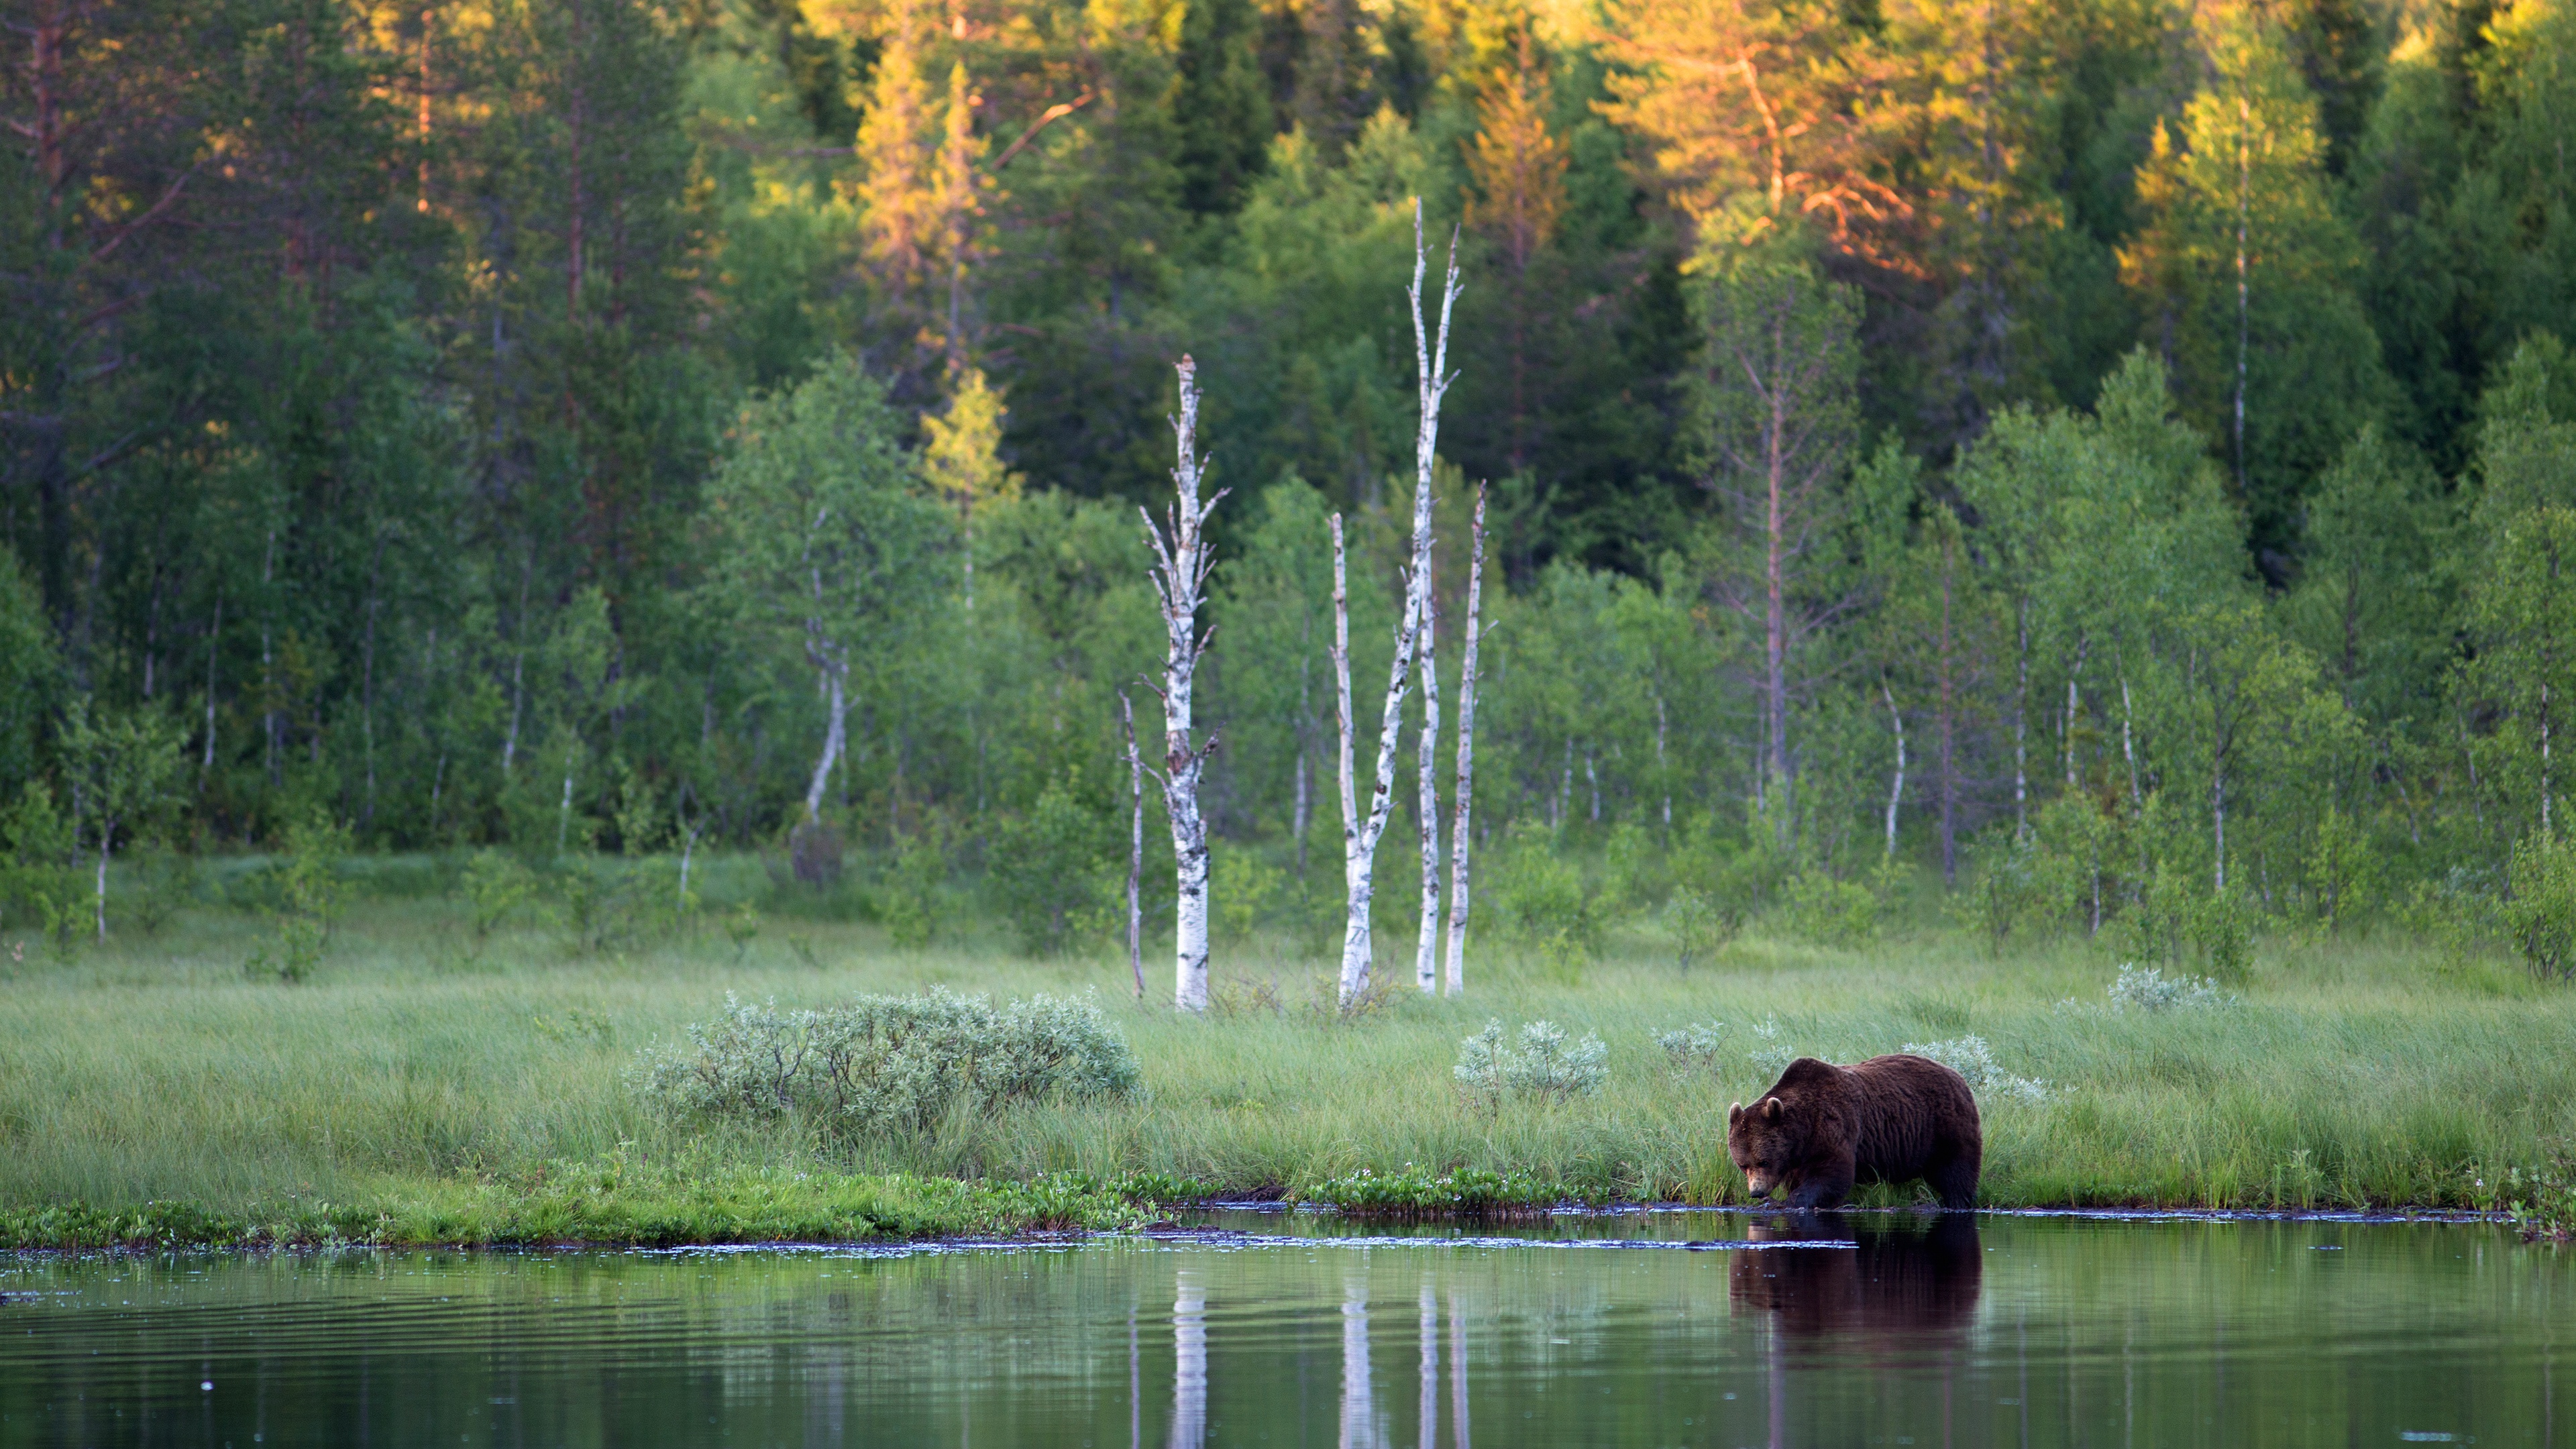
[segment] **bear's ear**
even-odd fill
[[[1781,1117],[1782,1109],[1780,1100],[1775,1096],[1765,1100],[1762,1107],[1763,1113],[1767,1120],[1775,1122]]]
[[[1740,1123],[1744,1116],[1745,1110],[1740,1101],[1731,1104],[1729,1109],[1728,1118],[1731,1126]]]

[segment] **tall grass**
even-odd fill
[[[1129,998],[1123,960],[1018,960],[981,934],[902,953],[864,922],[771,915],[742,943],[715,926],[586,952],[561,928],[513,925],[475,942],[462,903],[419,893],[355,904],[312,982],[251,981],[240,969],[263,926],[245,914],[185,910],[158,937],[130,934],[64,955],[0,934],[0,1206],[189,1198],[228,1211],[291,1200],[365,1201],[543,1177],[548,1164],[627,1158],[725,1171],[822,1167],[1028,1179],[1041,1172],[1159,1172],[1242,1192],[1287,1191],[1356,1169],[1480,1167],[1550,1178],[1591,1197],[1726,1202],[1743,1196],[1722,1144],[1725,1106],[1767,1084],[1754,1052],[1767,1044],[1842,1060],[1975,1033],[2008,1071],[2048,1083],[2043,1102],[1990,1101],[1984,1199],[1994,1205],[2338,1206],[2465,1203],[2471,1164],[2534,1163],[2576,1129],[2576,993],[2538,986],[2503,963],[2455,959],[2397,940],[2292,944],[2262,955],[2230,1005],[2145,1015],[2108,1010],[2114,959],[2077,941],[1997,957],[1940,929],[1846,953],[1749,938],[1685,975],[1652,937],[1619,940],[1579,971],[1490,944],[1476,954],[1466,1001],[1421,1000],[1405,989],[1353,1020],[1323,1006],[1329,962],[1260,947],[1218,953],[1219,1011],[1198,1021]],[[625,1080],[641,1052],[716,1014],[725,991],[797,1005],[935,984],[1008,996],[1095,988],[1143,1062],[1145,1092],[1127,1104],[1035,1104],[833,1159],[793,1126],[690,1139],[646,1113]],[[1460,1040],[1492,1018],[1552,1020],[1610,1044],[1609,1079],[1599,1094],[1566,1102],[1468,1102],[1450,1076]],[[1676,1073],[1655,1033],[1712,1019],[1727,1023],[1712,1070]]]

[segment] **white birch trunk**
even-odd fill
[[[1661,823],[1668,836],[1672,822],[1672,801],[1667,750],[1668,719],[1665,701],[1658,690],[1654,699],[1656,718],[1656,760],[1658,775],[1662,785]]]
[[[822,676],[827,713],[825,739],[804,800],[807,823],[819,825],[819,812],[832,774],[846,747],[846,659],[837,648],[814,641],[818,636],[809,636],[809,657]]]
[[[107,928],[105,916],[105,904],[107,896],[107,878],[112,846],[114,817],[102,814],[95,886],[96,924],[97,939],[103,944],[107,938]]]
[[[1440,929],[1440,820],[1436,755],[1440,722],[1439,700],[1434,662],[1435,615],[1428,581],[1428,549],[1422,559],[1426,581],[1420,585],[1424,601],[1418,643],[1425,714],[1418,740],[1417,768],[1418,782],[1417,816],[1422,872],[1422,887],[1417,934],[1417,988],[1427,996],[1437,990]]]
[[[1348,902],[1339,996],[1344,1005],[1368,989],[1372,949],[1369,908],[1373,894],[1373,854],[1390,811],[1404,700],[1430,613],[1432,482],[1440,403],[1450,381],[1445,365],[1452,313],[1460,288],[1454,237],[1446,270],[1436,339],[1422,310],[1422,288],[1427,266],[1417,197],[1415,265],[1409,293],[1416,343],[1418,382],[1417,477],[1411,559],[1405,578],[1406,591],[1381,719],[1377,772],[1368,815],[1349,843],[1346,865]]]
[[[1186,354],[1177,365],[1180,413],[1171,421],[1176,435],[1176,502],[1161,528],[1144,512],[1148,539],[1157,559],[1150,575],[1163,611],[1168,644],[1160,693],[1165,711],[1165,761],[1161,773],[1177,865],[1175,1008],[1202,1013],[1208,1004],[1207,840],[1197,793],[1204,764],[1217,745],[1213,733],[1203,745],[1194,739],[1193,696],[1195,667],[1213,635],[1200,633],[1195,619],[1212,563],[1203,534],[1205,520],[1225,491],[1200,500],[1204,463],[1197,454],[1195,437],[1199,400],[1194,361]]]
[[[201,763],[201,788],[215,761],[217,726],[216,706],[218,651],[224,603],[224,599],[219,591],[216,598],[208,639],[208,663],[203,752]]]
[[[1202,1449],[1206,1440],[1207,1396],[1207,1339],[1205,1317],[1205,1292],[1193,1273],[1185,1271],[1177,1275],[1173,1317],[1175,1356],[1171,1449]]]
[[[2026,600],[2017,606],[2017,679],[2014,726],[2014,796],[2017,839],[2027,839],[2027,728],[2029,685],[2029,637]]]
[[[703,810],[695,825],[689,822],[686,815],[689,787],[684,783],[675,801],[675,816],[683,832],[684,846],[678,874],[678,893],[675,909],[679,916],[685,918],[689,908],[689,885],[695,841],[706,827],[709,818]]]
[[[1143,767],[1136,740],[1131,700],[1122,689],[1119,693],[1126,759],[1130,770],[1131,808],[1131,853],[1127,884],[1127,940],[1136,998],[1143,1001],[1147,988],[1142,966],[1141,889],[1143,803],[1142,799]]]
[[[1436,1293],[1427,1279],[1420,1287],[1418,1295],[1419,1356],[1418,1361],[1418,1422],[1416,1443],[1423,1449],[1431,1449],[1435,1445],[1438,1418],[1439,1340],[1440,1320]]]
[[[1453,1289],[1448,1300],[1450,1340],[1451,1440],[1452,1449],[1469,1449],[1470,1444],[1465,1315]]]
[[[1464,993],[1464,954],[1470,907],[1469,869],[1475,711],[1480,633],[1481,577],[1485,527],[1485,492],[1479,487],[1473,519],[1465,642],[1461,670],[1457,755],[1451,835],[1451,888],[1444,994],[1454,997]]]
[[[2120,683],[2123,710],[2122,739],[2124,761],[2132,788],[2133,809],[2143,810],[2143,801],[2133,742],[2133,710],[2129,683],[2123,674]]]
[[[1357,835],[1354,752],[1354,716],[1349,655],[1349,624],[1346,579],[1346,554],[1341,514],[1336,513],[1329,520],[1334,575],[1333,608],[1336,633],[1330,655],[1336,671],[1338,737],[1339,741],[1338,776],[1347,874]]]
[[[2079,681],[2089,655],[2089,638],[2079,640],[2074,663],[2068,678],[2068,699],[2063,733],[2064,745],[2066,790],[2071,795],[2078,787],[2075,732],[2078,724],[2080,694]]]
[[[1338,1449],[1373,1449],[1377,1442],[1370,1357],[1365,1277],[1355,1270],[1345,1275],[1345,1296],[1341,1308],[1344,1331]]]
[[[1906,771],[1905,735],[1901,714],[1893,698],[1892,690],[1883,676],[1882,693],[1890,712],[1895,742],[1895,764],[1890,796],[1885,812],[1885,856],[1892,861],[1896,855],[1899,813]]]

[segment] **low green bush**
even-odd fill
[[[2122,964],[2107,993],[2114,1011],[2162,1012],[2180,1008],[2212,1007],[2223,1004],[2227,999],[2214,978],[2196,978],[2188,974],[2166,977],[2159,968]]]
[[[2505,927],[2513,948],[2536,978],[2564,980],[2576,975],[2576,849],[2543,834],[2530,837],[2515,845],[2510,868],[2510,894],[2501,907]]]
[[[1542,1209],[1564,1201],[1568,1196],[1561,1186],[1523,1174],[1495,1172],[1470,1166],[1437,1176],[1410,1163],[1397,1172],[1381,1174],[1367,1168],[1310,1184],[1296,1195],[1302,1203],[1333,1207],[1348,1213],[1377,1216],[1452,1215],[1472,1216],[1500,1211]]]
[[[1601,923],[1580,866],[1558,847],[1556,836],[1534,820],[1516,821],[1496,855],[1496,865],[1489,883],[1481,887],[1504,933],[1529,946],[1554,947],[1557,954],[1587,955],[1597,947]]]
[[[2002,1098],[2031,1103],[2046,1101],[2050,1093],[2046,1083],[2005,1071],[1995,1059],[1987,1042],[1981,1036],[1969,1035],[1954,1040],[1928,1043],[1906,1043],[1901,1051],[1935,1061],[1958,1072],[1979,1098]]]
[[[1509,1096],[1561,1100],[1597,1093],[1606,1077],[1606,1048],[1597,1034],[1588,1034],[1569,1046],[1566,1031],[1544,1019],[1524,1024],[1516,1039],[1507,1038],[1502,1022],[1493,1019],[1481,1032],[1464,1039],[1452,1074],[1469,1099],[1492,1105]]]
[[[1114,902],[1113,873],[1123,886],[1124,842],[1114,840],[1110,820],[1078,774],[1049,783],[1026,813],[1000,819],[991,830],[987,891],[1026,955],[1060,956],[1078,941],[1108,935],[1114,919],[1123,922],[1123,897]]]
[[[651,1106],[677,1122],[764,1121],[793,1115],[811,1123],[829,1140],[918,1138],[954,1110],[983,1115],[1011,1103],[1053,1098],[1120,1098],[1134,1095],[1140,1079],[1136,1058],[1093,1002],[1043,996],[996,1006],[989,997],[934,988],[920,996],[860,995],[843,1005],[815,1010],[782,1010],[773,1003],[747,1004],[728,994],[724,1015],[712,1025],[690,1025],[688,1048],[646,1057],[638,1085]]]
[[[1837,879],[1821,871],[1806,871],[1790,878],[1783,891],[1783,905],[1787,926],[1795,937],[1819,945],[1852,949],[1867,944],[1877,933],[1878,902],[1872,891],[1857,882]]]
[[[1666,1054],[1671,1067],[1677,1077],[1716,1071],[1723,1039],[1724,1022],[1698,1022],[1677,1030],[1656,1033],[1655,1042]]]

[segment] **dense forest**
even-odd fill
[[[1111,931],[1131,833],[1121,693],[1153,744],[1164,637],[1138,505],[1169,506],[1177,359],[1196,358],[1210,490],[1212,648],[1198,681],[1218,934],[1329,919],[1339,905],[1330,517],[1349,528],[1352,667],[1366,705],[1389,674],[1410,540],[1418,377],[1406,295],[1417,203],[1464,269],[1440,454],[1434,583],[1444,641],[1461,632],[1475,491],[1490,507],[1474,824],[1503,925],[1578,944],[1613,909],[1662,906],[1684,938],[1778,905],[1827,935],[1863,919],[1898,867],[1939,874],[1989,931],[2042,922],[2225,959],[2260,920],[2489,918],[2558,969],[2576,912],[2553,740],[2576,722],[2575,174],[2576,12],[2563,0],[1619,0],[1543,6],[1440,0],[1,0],[0,121],[0,822],[15,865],[38,874],[116,849],[263,849],[321,821],[371,850],[513,847],[529,858],[834,841],[893,890],[979,888],[1040,947]],[[1380,929],[1404,931],[1419,885],[1394,847],[1380,863]],[[1459,656],[1444,642],[1431,681],[1454,703]]]

